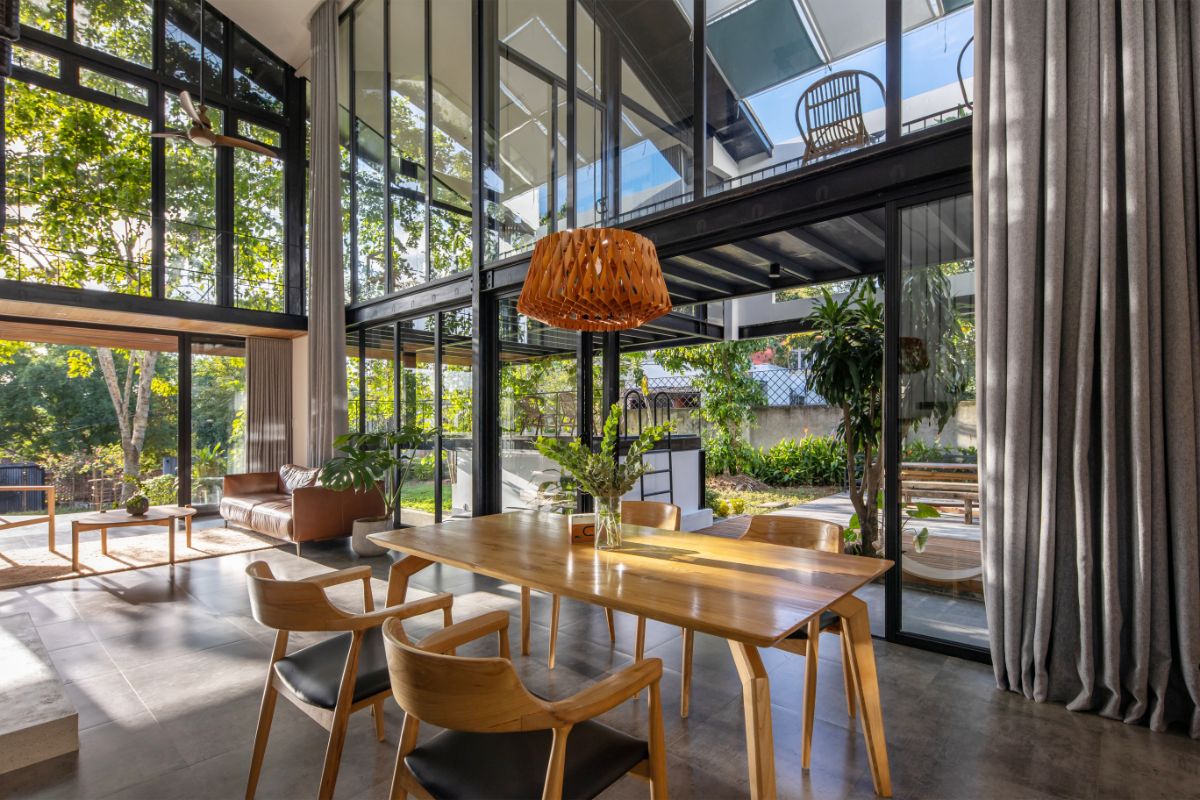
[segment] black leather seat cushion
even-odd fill
[[[299,650],[277,661],[274,666],[279,677],[291,692],[306,703],[331,710],[336,706],[338,690],[353,634],[347,633],[338,635],[319,643]],[[359,656],[353,701],[357,702],[390,689],[390,684],[381,626],[366,631]]]
[[[406,764],[424,787],[438,800],[536,800],[542,797],[552,740],[552,731],[545,730],[513,733],[473,733],[446,731],[416,748],[406,759]],[[567,800],[587,800],[598,795],[648,756],[648,744],[593,720],[574,726],[567,739],[563,797]]]
[[[839,615],[831,611],[822,611],[820,617],[820,629],[824,631],[837,624],[840,619]],[[807,639],[807,624],[792,633],[786,638],[793,639]]]

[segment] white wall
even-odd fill
[[[309,409],[308,405],[309,383],[308,335],[303,335],[292,340],[292,459],[294,463],[305,465],[308,457],[309,427]]]

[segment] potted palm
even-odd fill
[[[574,480],[583,491],[591,495],[596,502],[595,548],[600,549],[618,549],[621,545],[620,500],[650,468],[641,458],[672,428],[672,423],[644,428],[629,446],[624,462],[619,461],[617,452],[620,404],[613,404],[604,425],[600,451],[596,452],[577,440],[565,441],[543,437],[537,439],[535,446],[540,453],[560,465]]]
[[[416,459],[416,450],[431,439],[435,431],[412,422],[398,428],[374,432],[346,434],[335,439],[334,446],[340,453],[324,465],[321,474],[322,484],[337,491],[353,490],[378,492],[384,503],[384,515],[377,517],[354,520],[352,532],[352,547],[357,554],[365,556],[380,555],[386,551],[366,538],[368,534],[391,529],[405,483]]]

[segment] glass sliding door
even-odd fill
[[[402,320],[396,323],[396,335],[398,339],[398,378],[395,389],[400,425],[415,424],[431,430],[436,426],[435,391],[435,378],[437,371],[436,346],[437,314],[410,320]],[[437,442],[433,436],[417,450],[408,480],[404,487],[401,500],[400,521],[407,524],[426,524],[437,521],[440,516],[436,503],[436,472],[435,465]]]
[[[899,350],[898,383],[900,566],[900,631],[971,646],[988,646],[983,603],[975,385],[975,303],[971,195],[964,193],[899,208]]]
[[[243,339],[192,336],[190,341],[191,397],[191,503],[201,509],[215,509],[221,498],[224,475],[245,472],[245,415],[246,411],[245,348]]]
[[[453,516],[470,516],[472,497],[472,452],[473,370],[471,344],[473,316],[470,308],[440,313],[439,383],[440,393],[440,506],[443,519]]]
[[[561,471],[556,464],[540,454],[533,445],[540,436],[569,440],[577,436],[577,333],[550,327],[517,312],[515,298],[500,300],[500,388],[501,510],[521,509],[562,510],[576,499],[573,485],[563,483]]]

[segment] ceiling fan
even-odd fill
[[[187,90],[180,92],[180,102],[185,112],[192,121],[192,125],[185,131],[169,130],[151,133],[151,137],[183,139],[201,147],[238,147],[276,158],[280,157],[276,150],[248,139],[219,134],[214,131],[207,112],[207,107],[201,102],[199,106],[194,105]]]
[[[219,134],[214,131],[204,103],[204,90],[205,40],[204,30],[205,16],[204,4],[202,0],[199,5],[200,23],[200,102],[198,107],[193,103],[189,93],[185,90],[180,92],[179,98],[183,109],[193,123],[186,131],[168,130],[150,133],[151,137],[183,139],[202,147],[236,147],[280,159],[279,153],[272,148],[245,138]]]

